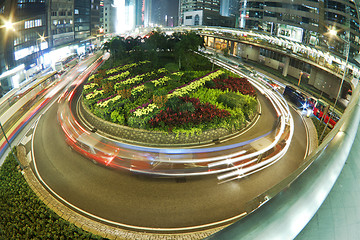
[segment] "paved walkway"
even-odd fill
[[[360,129],[358,129],[357,134],[348,158],[338,179],[324,202],[312,219],[297,237],[296,240],[350,240],[359,239],[360,233],[360,206],[359,202],[360,196],[360,166],[359,162],[360,150]]]

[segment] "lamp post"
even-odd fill
[[[3,134],[5,138],[7,143],[9,146],[11,152],[14,158],[15,158],[19,165],[22,171],[23,169],[24,171],[24,168],[20,162],[19,160],[14,153],[10,143],[8,139],[1,123],[0,122],[0,127]]]
[[[333,111],[335,111],[335,108],[339,98],[342,88],[344,81],[346,76],[347,70],[348,61],[350,53],[350,41],[345,39],[340,39],[343,40],[346,44],[347,42],[346,56],[345,65],[342,77],[338,92],[335,102],[333,106]],[[326,124],[326,125],[320,137],[320,141],[322,139],[326,129],[330,120],[330,115]],[[334,29],[330,29],[329,31],[330,35],[335,36],[337,35],[337,31]],[[350,37],[349,38],[350,40]]]
[[[38,65],[40,65],[41,63],[40,58],[42,55],[42,46],[41,46],[44,41],[45,41],[45,37],[42,35],[41,34],[40,38],[36,39],[36,43],[38,47],[38,57],[37,62],[38,60]],[[41,69],[43,69],[43,66],[41,65]],[[40,41],[40,44],[37,42]]]
[[[298,81],[298,87],[300,85],[302,78],[303,72],[301,71]]]

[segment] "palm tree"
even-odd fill
[[[180,35],[180,41],[178,41],[175,45],[175,51],[176,55],[179,60],[179,69],[181,69],[181,59],[185,58],[186,60],[186,53],[190,51],[195,51],[199,49],[200,48],[204,48],[205,46],[203,38],[199,35],[194,32],[187,32]]]

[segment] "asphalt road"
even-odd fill
[[[81,209],[102,218],[125,224],[144,227],[167,228],[195,226],[220,221],[241,214],[249,201],[273,186],[286,177],[300,165],[304,158],[307,143],[306,134],[303,123],[297,113],[292,111],[295,123],[295,132],[292,143],[286,155],[276,163],[264,170],[242,179],[223,184],[219,184],[216,176],[210,176],[181,179],[181,181],[175,179],[153,178],[106,168],[95,164],[74,151],[66,144],[64,134],[57,120],[57,102],[42,117],[34,134],[34,154],[37,168],[43,180],[59,195],[67,201]],[[258,136],[272,128],[275,118],[269,103],[263,102],[261,118],[256,125],[238,139],[232,139],[231,143]]]

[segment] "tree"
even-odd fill
[[[154,51],[161,50],[165,50],[165,48],[167,45],[167,38],[164,33],[156,31],[153,31],[150,35],[145,41],[145,48],[148,50],[156,50]]]
[[[190,51],[195,51],[199,49],[200,48],[204,48],[204,41],[202,37],[194,32],[187,32],[183,34],[181,34],[179,39],[180,39],[175,45],[175,52],[177,57],[179,61],[179,69],[181,69],[181,59],[185,59],[186,61],[186,53]]]
[[[103,47],[105,51],[109,52],[110,50],[110,42],[106,41],[108,42],[105,42]]]

